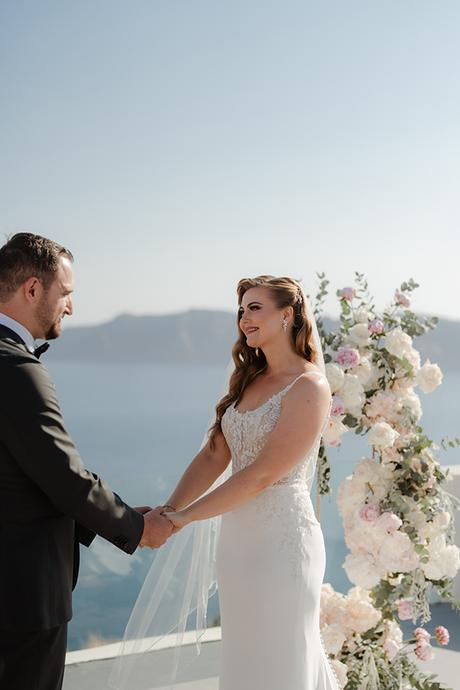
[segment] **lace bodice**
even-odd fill
[[[275,426],[280,416],[282,398],[299,379],[301,375],[280,391],[272,396],[264,403],[255,409],[239,412],[235,407],[235,403],[228,407],[222,418],[222,430],[231,452],[232,460],[232,474],[250,465],[257,457],[267,440],[269,434]],[[327,423],[332,405],[332,401],[320,434],[314,445],[305,457],[286,475],[276,482],[273,486],[280,485],[296,485],[300,483],[307,486],[310,491],[315,471],[316,459],[321,437]]]

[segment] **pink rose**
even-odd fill
[[[423,661],[427,661],[431,660],[434,656],[433,650],[432,646],[428,643],[424,642],[416,645],[415,649],[415,653],[418,658]]]
[[[345,410],[345,405],[343,401],[339,396],[335,395],[333,395],[332,399],[331,416],[338,416],[343,414]]]
[[[408,620],[412,619],[413,615],[413,606],[411,601],[402,599],[397,602],[398,611],[398,615],[401,620]]]
[[[380,334],[384,332],[384,323],[379,319],[374,319],[370,321],[368,325],[368,329],[371,333]]]
[[[416,639],[417,643],[422,643],[424,642],[429,643],[430,638],[431,640],[431,635],[424,628],[418,627],[414,630],[414,635]]]
[[[448,630],[443,626],[437,626],[435,629],[435,635],[437,640],[439,644],[443,645],[447,645],[449,642],[450,637],[449,634]]]
[[[348,347],[339,347],[337,354],[337,362],[345,368],[349,368],[357,365],[360,361],[360,355],[358,350],[354,348]]]
[[[360,518],[368,522],[372,522],[376,520],[379,516],[381,511],[379,505],[376,503],[367,503],[360,509],[359,514]]]
[[[399,646],[398,645],[395,641],[391,639],[386,639],[383,646],[385,652],[387,656],[390,661],[394,659],[399,650]]]
[[[394,513],[385,511],[379,517],[377,522],[377,526],[383,529],[388,533],[391,534],[397,531],[402,524],[402,520]]]
[[[396,289],[394,298],[397,304],[399,304],[407,308],[409,307],[411,303],[409,298],[403,293],[397,290]]]
[[[341,289],[339,294],[340,294],[341,299],[344,299],[348,301],[352,301],[356,295],[356,290],[352,287],[346,287],[342,289]]]

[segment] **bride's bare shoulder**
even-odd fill
[[[321,370],[319,366],[311,362],[308,362],[308,368],[306,368],[301,376],[302,379],[309,380],[322,380],[327,382],[326,374]]]
[[[324,401],[325,405],[329,404],[331,397],[331,390],[327,379],[324,373],[315,364],[312,368],[308,368],[304,373],[300,375],[298,379],[289,392],[291,399],[307,402],[313,402],[317,404]]]

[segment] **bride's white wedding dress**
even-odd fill
[[[325,568],[325,551],[322,530],[316,517],[310,496],[320,439],[320,435],[308,456],[279,481],[245,504],[223,515],[216,559],[222,631],[222,653],[219,690],[340,690],[341,686],[324,649],[320,632],[320,596]],[[282,399],[299,377],[256,409],[240,412],[233,405],[227,408],[222,420],[222,430],[232,454],[232,473],[239,471],[254,461],[279,417]]]

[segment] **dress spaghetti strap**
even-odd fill
[[[315,512],[319,523],[320,521],[320,496],[318,486],[316,488],[316,508]],[[293,385],[307,372],[304,372],[298,376],[279,393],[281,396],[288,392]],[[331,410],[332,406],[332,399],[331,399],[327,416],[326,414],[325,422],[322,429],[321,434],[323,433],[330,415]],[[320,371],[315,372],[323,376],[325,375]]]
[[[298,376],[289,384],[283,389],[279,392],[279,395],[283,395],[288,392],[293,385],[306,373],[311,373],[309,372],[303,372]],[[324,374],[320,371],[314,372],[319,374],[324,377]]]

